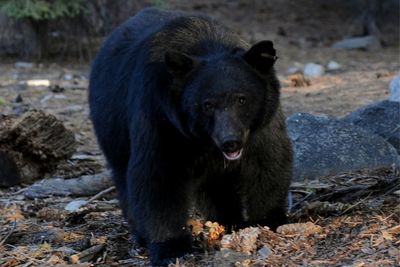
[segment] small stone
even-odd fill
[[[388,100],[391,101],[400,102],[400,76],[396,76],[390,83],[390,94]]]
[[[44,96],[40,101],[41,104],[44,104],[53,97],[53,94],[48,94]]]
[[[325,72],[325,70],[323,66],[319,64],[311,63],[307,63],[304,68],[304,75],[306,76],[313,77],[317,77],[322,76]]]
[[[293,74],[301,72],[301,69],[297,67],[293,66],[289,68],[288,68],[286,72],[288,74]]]
[[[84,109],[85,108],[81,105],[72,105],[68,106],[61,111],[59,112],[62,114],[70,114],[83,111]]]
[[[327,69],[330,70],[337,70],[341,68],[341,65],[338,63],[334,61],[330,61],[327,65]]]
[[[65,95],[61,94],[55,94],[54,97],[56,99],[66,99],[67,97]]]
[[[380,40],[375,36],[365,36],[361,37],[357,37],[344,39],[333,44],[332,47],[338,49],[377,49],[381,48]]]
[[[263,259],[268,257],[271,253],[271,251],[268,247],[264,245],[261,249],[258,250],[258,253],[259,259]]]
[[[75,77],[71,74],[65,74],[63,78],[65,79],[63,80],[69,81],[73,79]]]
[[[301,73],[304,67],[304,65],[298,62],[294,62],[293,66],[289,67],[286,72],[289,75],[297,73]]]
[[[87,204],[87,201],[83,200],[75,200],[73,201],[72,201],[66,205],[64,209],[70,212],[74,212],[78,210],[83,206]]]
[[[23,101],[23,99],[21,95],[19,94],[18,94],[14,101],[16,103],[22,103]]]
[[[64,90],[66,89],[58,84],[54,84],[54,85],[50,87],[50,91],[55,92],[53,93],[58,93],[66,91]]]
[[[19,68],[30,69],[34,67],[34,63],[26,62],[16,62],[15,65],[16,68]]]

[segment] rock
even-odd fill
[[[318,64],[312,63],[307,63],[304,68],[304,70],[303,72],[305,76],[316,77],[322,76],[325,72],[325,70],[323,66]]]
[[[34,63],[26,62],[16,62],[15,65],[16,68],[19,68],[30,69],[34,67]]]
[[[272,253],[270,249],[265,245],[264,246],[256,252],[258,252],[258,259],[264,259],[266,258]]]
[[[397,76],[391,81],[390,86],[390,94],[388,100],[393,101],[400,102],[400,75],[398,76]]]
[[[399,166],[399,157],[394,147],[378,135],[372,134],[359,127],[349,123],[332,118],[304,113],[298,113],[291,116],[287,119],[288,129],[289,135],[293,143],[295,152],[294,161],[294,181],[301,181],[307,178],[313,179],[322,176],[330,175],[369,168],[392,167],[394,164]]]
[[[290,75],[291,74],[293,74],[301,72],[301,69],[297,67],[293,66],[289,68],[288,68],[286,72],[286,73]]]
[[[67,81],[71,81],[74,77],[73,75],[68,73],[69,74],[65,74],[63,78],[63,79]]]
[[[80,112],[84,110],[84,107],[81,105],[71,105],[66,107],[61,110],[60,109],[60,114],[66,115],[70,115],[74,113]]]
[[[341,119],[341,121],[354,124],[368,132],[379,135],[392,145],[397,149],[398,153],[400,153],[400,102],[397,102],[386,100],[378,102],[363,107],[349,114]]]
[[[64,209],[70,212],[74,212],[78,210],[83,206],[87,204],[87,201],[83,200],[75,200],[70,202],[65,206],[65,208]]]
[[[49,87],[50,85],[50,81],[48,80],[29,80],[25,83],[29,86],[36,87],[36,86],[40,86]]]
[[[333,44],[332,47],[338,49],[377,49],[381,48],[381,44],[379,39],[375,36],[364,36],[362,37],[357,37],[344,39]]]
[[[341,68],[341,65],[338,63],[334,61],[330,61],[327,65],[327,69],[330,71],[337,70]]]
[[[16,103],[22,103],[23,102],[23,98],[22,98],[21,94],[18,94],[14,101]]]

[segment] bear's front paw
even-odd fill
[[[156,242],[150,243],[148,247],[150,255],[151,261],[152,266],[167,266],[171,263],[175,263],[177,258],[181,257],[192,250],[192,238],[189,234],[184,236],[179,238],[173,239],[168,240],[164,242]]]

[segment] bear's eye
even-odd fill
[[[246,98],[243,96],[239,96],[237,99],[238,103],[241,105],[245,105],[246,103]]]
[[[205,101],[203,104],[203,110],[208,113],[213,111],[214,107],[214,104],[213,103],[209,101]]]

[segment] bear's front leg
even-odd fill
[[[272,172],[267,168],[265,169],[257,174],[253,173],[250,175],[246,175],[246,177],[251,177],[251,179],[247,179],[244,184],[242,195],[244,196],[248,220],[246,224],[248,226],[252,225],[253,226],[257,225],[266,226],[275,231],[278,226],[288,223],[287,212],[287,199],[290,181],[290,172],[282,171],[276,174]]]
[[[134,219],[137,232],[145,239],[150,255],[152,266],[165,266],[167,265],[191,250],[191,244],[192,240],[190,232],[187,227],[189,200],[189,192],[188,183],[183,179],[179,179],[184,176],[164,161],[162,165],[152,161],[149,167],[144,164],[132,164],[128,171],[129,208],[132,213]]]

